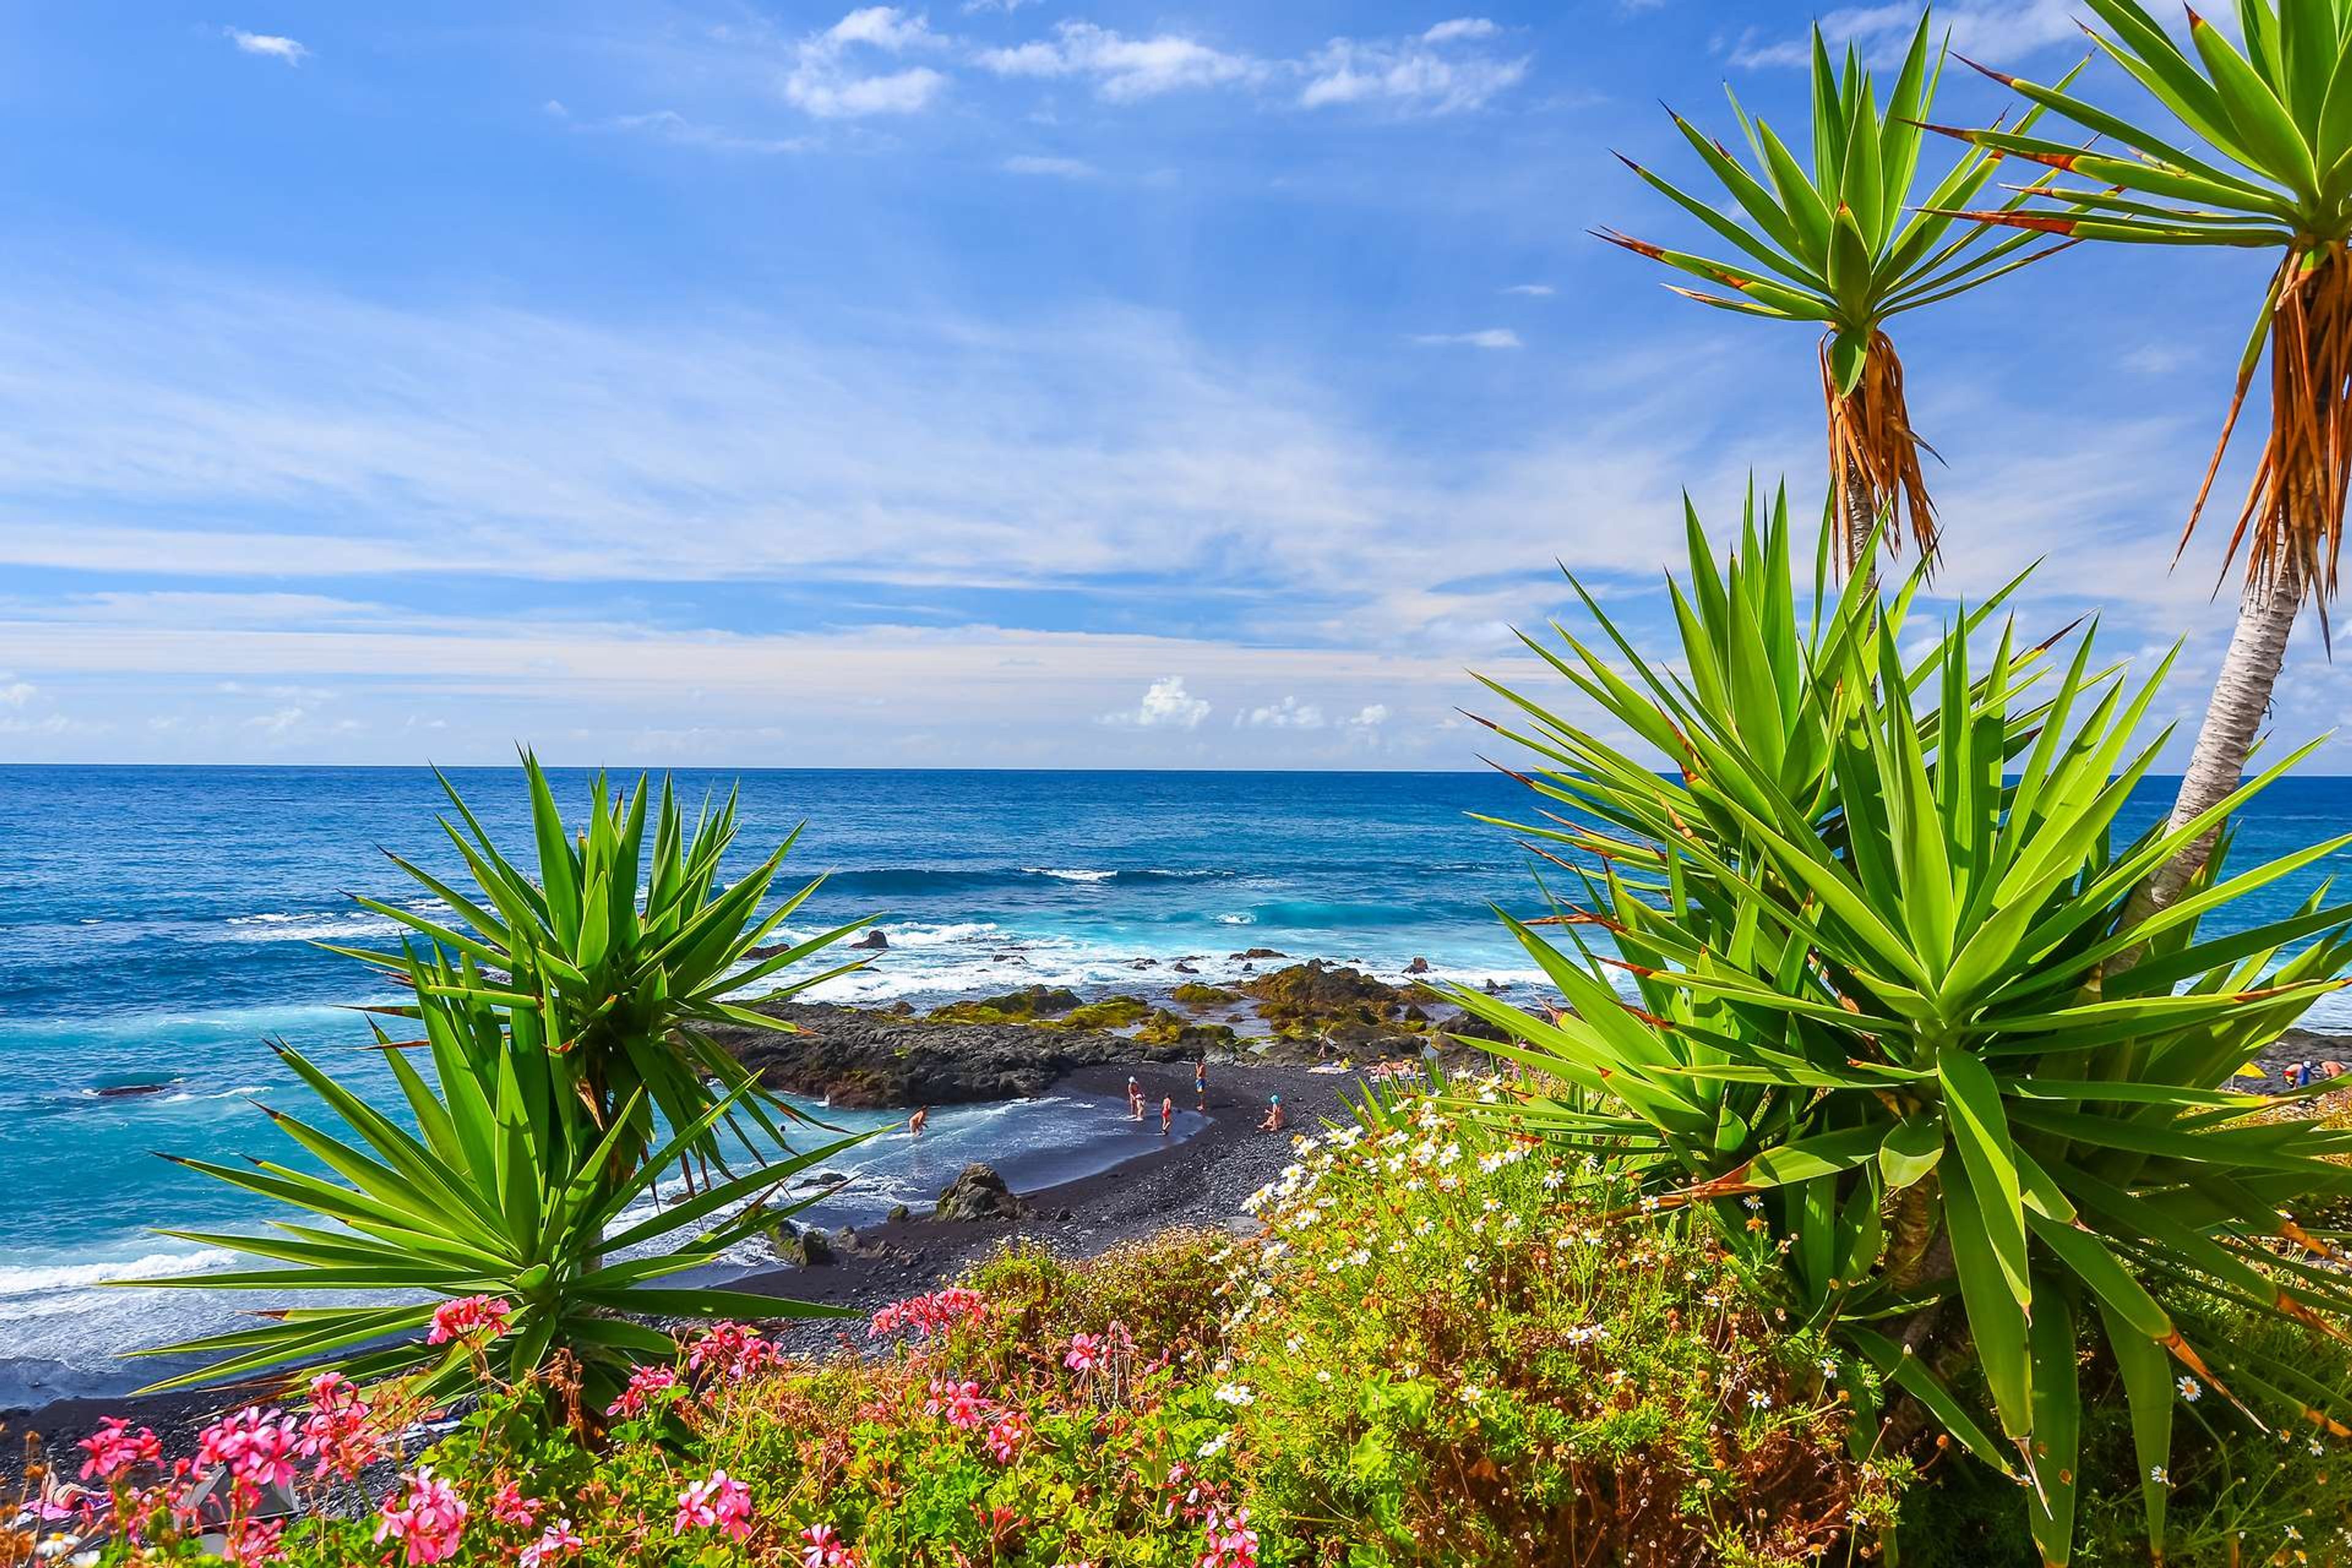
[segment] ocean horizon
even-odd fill
[[[152,1156],[157,1151],[215,1159],[286,1153],[249,1100],[301,1103],[265,1043],[278,1038],[336,1062],[364,1088],[383,1076],[354,1005],[390,999],[364,966],[314,945],[390,942],[401,928],[351,904],[351,892],[410,902],[418,891],[379,851],[389,848],[460,881],[464,868],[434,821],[446,805],[430,769],[420,768],[0,765],[0,818],[12,824],[0,900],[0,1109],[12,1178],[0,1207],[0,1406],[142,1382],[115,1361],[121,1352],[220,1324],[236,1304],[200,1291],[121,1292],[108,1281],[224,1267],[227,1255],[151,1235],[156,1225],[235,1231],[256,1224],[256,1205]],[[1532,861],[1508,834],[1471,816],[1519,816],[1538,805],[1517,782],[1493,772],[694,769],[675,775],[688,803],[740,781],[736,867],[747,867],[805,822],[779,888],[827,879],[789,927],[802,936],[876,916],[890,944],[867,969],[827,983],[808,1000],[918,1006],[1038,983],[1098,994],[1165,989],[1181,960],[1210,983],[1238,975],[1251,949],[1354,963],[1392,981],[1423,959],[1432,978],[1528,989],[1542,977],[1493,913],[1540,902]],[[1135,1153],[1137,1134],[1114,1105],[1059,1098],[940,1110],[924,1149],[884,1140],[859,1152],[856,1186],[814,1218],[861,1222],[902,1201],[928,1202],[965,1158],[1019,1163],[1041,1180],[1085,1174]],[[2266,858],[2328,837],[2352,819],[2352,779],[2313,774],[2283,780],[2238,820],[2242,858]],[[520,769],[448,769],[495,838],[529,841]],[[2283,914],[2352,858],[2341,853],[2243,901],[2249,921]],[[2149,778],[2133,795],[2126,826],[2152,822],[2171,802],[2174,780]],[[583,798],[593,769],[553,769],[566,807]],[[2306,1022],[2352,1032],[2352,1006],[2331,997]],[[877,1111],[833,1118],[857,1128],[898,1120]]]

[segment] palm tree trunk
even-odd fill
[[[1874,568],[1874,561],[1865,557],[1871,547],[1871,535],[1877,520],[1870,477],[1858,461],[1849,458],[1840,488],[1843,536],[1840,545],[1847,575]]]
[[[2280,672],[2303,594],[2303,580],[2290,552],[2282,552],[2268,582],[2250,581],[2242,593],[2239,617],[2170,817],[2175,828],[2211,808],[2239,785]],[[2157,872],[2144,889],[2145,914],[2168,906],[2203,867],[2218,832],[2218,826],[2200,835]]]

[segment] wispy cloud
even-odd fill
[[[1505,287],[1500,292],[1509,295],[1535,298],[1550,298],[1558,291],[1553,285],[1543,283],[1522,283]]]
[[[231,26],[224,29],[225,36],[242,52],[280,61],[289,66],[298,66],[310,56],[310,51],[302,43],[289,37],[255,33]]]
[[[1948,28],[1953,48],[1990,61],[2022,56],[2054,44],[2077,42],[2082,38],[2072,0],[1966,0],[1935,13],[1937,30]],[[1854,44],[1875,61],[1898,56],[1919,23],[1919,8],[1902,0],[1888,4],[1839,8],[1822,14],[1818,21],[1825,38],[1834,45]],[[1730,52],[1731,64],[1742,68],[1805,66],[1811,57],[1809,34],[1776,37],[1752,27],[1744,32]]]
[[[1412,335],[1411,341],[1418,345],[1433,347],[1472,347],[1484,350],[1516,350],[1524,347],[1523,342],[1514,331],[1507,328],[1494,328],[1476,331],[1450,333],[1424,333]]]
[[[606,132],[640,135],[673,144],[717,153],[774,155],[805,152],[818,144],[812,137],[769,137],[744,135],[689,119],[676,110],[663,109],[591,121],[574,119],[561,102],[551,100],[546,107],[548,114],[583,132]]]
[[[1257,707],[1246,712],[1245,722],[1252,728],[1318,730],[1325,726],[1323,710],[1313,703],[1301,703],[1294,694],[1273,705]]]
[[[1002,166],[1006,172],[1018,174],[1055,177],[1075,180],[1094,178],[1100,173],[1094,165],[1082,160],[1062,156],[1014,155],[1003,160]]]
[[[1097,96],[1113,102],[1130,101],[1179,90],[1247,82],[1263,79],[1269,70],[1265,62],[1173,33],[1134,38],[1087,21],[1064,20],[1049,37],[1011,47],[982,50],[975,58],[980,67],[1001,76],[1046,78],[1076,77],[1093,81]]]
[[[927,19],[886,5],[853,9],[829,28],[803,38],[783,85],[785,99],[813,116],[828,119],[915,113],[926,109],[948,85],[949,78],[940,69],[919,65],[878,71],[861,68],[861,62],[877,53],[898,56],[910,51],[946,48],[950,41],[930,31]]]
[[[1531,62],[1528,57],[1508,58],[1459,46],[1482,42],[1501,30],[1485,18],[1461,18],[1438,24],[1413,37],[1384,40],[1334,39],[1307,57],[1303,65],[1308,78],[1297,99],[1303,107],[1374,103],[1400,110],[1440,114],[1477,109],[1526,78]]]

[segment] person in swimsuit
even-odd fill
[[[1170,1133],[1174,1111],[1172,1095],[1164,1096],[1160,1110],[1160,1131],[1163,1137]]]
[[[1269,1110],[1257,1130],[1261,1131],[1279,1131],[1285,1130],[1286,1119],[1279,1094],[1270,1096]]]

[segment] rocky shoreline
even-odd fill
[[[1492,1037],[1494,1032],[1423,986],[1391,984],[1349,965],[1307,961],[1252,974],[1223,986],[1183,980],[1141,991],[1087,999],[1066,988],[1034,985],[996,995],[961,1000],[919,1014],[904,1004],[884,1010],[783,1002],[761,1010],[795,1026],[791,1034],[741,1026],[715,1028],[712,1035],[772,1088],[846,1109],[901,1108],[1037,1097],[1070,1073],[1107,1065],[1205,1060],[1215,1066],[1275,1067],[1334,1062],[1350,1066],[1419,1055],[1433,1041],[1444,1047],[1454,1037]],[[1286,956],[1262,948],[1234,958]]]
[[[719,1037],[772,1088],[859,1109],[995,1101],[1059,1093],[1116,1100],[1133,1075],[1152,1104],[1165,1095],[1193,1108],[1193,1063],[1211,1064],[1203,1126],[1149,1153],[1076,1181],[948,1205],[956,1214],[898,1212],[881,1224],[778,1236],[776,1266],[729,1282],[734,1288],[820,1302],[858,1314],[931,1287],[997,1247],[1024,1237],[1079,1258],[1176,1226],[1236,1224],[1246,1195],[1273,1179],[1291,1159],[1291,1136],[1255,1131],[1270,1095],[1281,1095],[1294,1132],[1348,1117],[1344,1090],[1361,1080],[1352,1068],[1456,1046],[1446,1036],[1473,1023],[1429,993],[1383,983],[1354,967],[1308,961],[1213,987],[1174,973],[1145,994],[1088,998],[1043,986],[944,1005],[928,1014],[798,1004],[772,1007],[796,1032],[728,1029]],[[121,1395],[60,1399],[29,1410],[0,1411],[0,1477],[21,1471],[28,1433],[69,1444],[107,1415],[128,1414],[184,1447],[215,1415],[252,1397],[212,1389],[131,1399]],[[863,1338],[856,1316],[798,1322],[781,1331],[791,1348],[815,1353]]]

